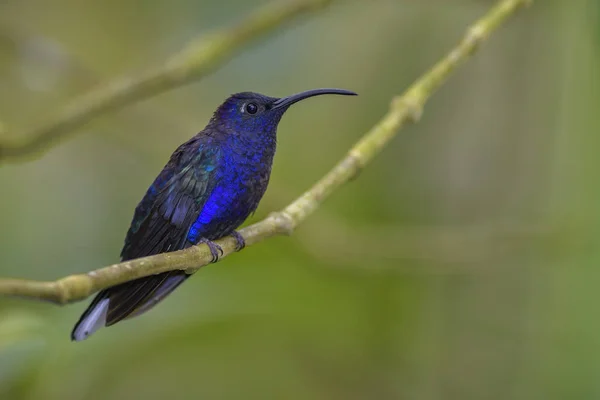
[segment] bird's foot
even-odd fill
[[[198,242],[201,243],[205,243],[208,247],[211,253],[212,258],[211,263],[216,263],[223,254],[223,249],[218,245],[212,241],[204,238],[203,238]]]
[[[231,234],[235,239],[236,241],[236,247],[235,251],[239,251],[243,249],[246,245],[245,240],[240,233],[234,230]]]

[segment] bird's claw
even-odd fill
[[[245,240],[240,233],[234,230],[231,234],[235,239],[236,241],[236,247],[235,251],[239,251],[243,249],[246,246],[245,241]]]
[[[214,242],[207,239],[202,239],[201,238],[200,243],[205,243],[208,247],[212,256],[211,263],[216,263],[219,259],[224,253],[222,247]]]
[[[216,263],[224,253],[224,252],[221,246],[208,239],[202,238],[199,243],[205,243],[208,247],[212,256],[211,263]],[[231,235],[235,238],[236,242],[236,246],[235,251],[241,251],[245,246],[245,241],[241,234],[234,230]]]

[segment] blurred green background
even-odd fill
[[[16,299],[0,298],[0,399],[600,399],[600,324],[596,314],[600,277],[599,208],[600,4],[596,1],[545,1],[512,18],[431,100],[420,123],[407,129],[354,181],[341,189],[291,237],[276,237],[202,270],[150,314],[103,330],[83,343],[70,343],[69,334],[86,303],[62,307]],[[134,208],[175,147],[203,128],[216,106],[231,93],[248,90],[279,96],[323,86],[348,88],[361,94],[357,99],[317,98],[293,107],[280,124],[278,152],[269,189],[251,223],[286,205],[326,172],[387,109],[391,96],[398,94],[456,43],[469,25],[495,2],[481,0],[339,0],[319,14],[302,19],[243,52],[207,78],[103,116],[35,161],[0,166],[0,276],[49,280],[116,262]],[[79,0],[1,0],[0,5],[0,117],[6,131],[23,131],[42,122],[70,99],[113,78],[160,62],[197,36],[236,21],[266,1],[224,0],[83,1]]]

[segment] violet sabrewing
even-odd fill
[[[218,260],[220,248],[212,241],[231,234],[236,238],[239,251],[244,245],[243,239],[235,230],[256,209],[267,188],[276,147],[276,130],[282,116],[291,105],[303,99],[323,94],[356,95],[356,93],[340,89],[314,89],[282,98],[275,98],[251,92],[238,93],[231,96],[218,108],[205,128],[189,140],[177,148],[136,208],[121,254],[122,261],[183,249],[203,242],[209,246],[214,262]],[[86,339],[98,329],[144,313],[162,300],[191,275],[177,270],[141,278],[101,290],[75,325],[71,335],[72,340],[79,341]]]

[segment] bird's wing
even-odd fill
[[[187,240],[189,230],[197,218],[216,183],[215,171],[220,159],[219,149],[204,149],[200,147],[194,155],[186,154],[180,147],[149,189],[144,198],[137,207],[121,253],[122,261],[186,248],[191,244]],[[73,331],[72,338],[85,338],[102,325],[109,326],[125,318],[138,315],[146,311],[165,297],[189,276],[181,271],[172,271],[138,279],[109,288],[100,292],[83,315]],[[196,157],[193,161],[184,157]],[[101,312],[97,310],[101,306],[105,308]],[[93,317],[98,321],[89,319]]]
[[[181,153],[176,152],[153,184],[137,207],[121,253],[122,261],[181,249],[186,247],[187,234],[191,226],[196,220],[216,183],[215,171],[220,158],[220,151],[214,148],[208,149],[200,148],[194,156],[194,160],[184,159]],[[185,166],[181,167],[182,162]]]

